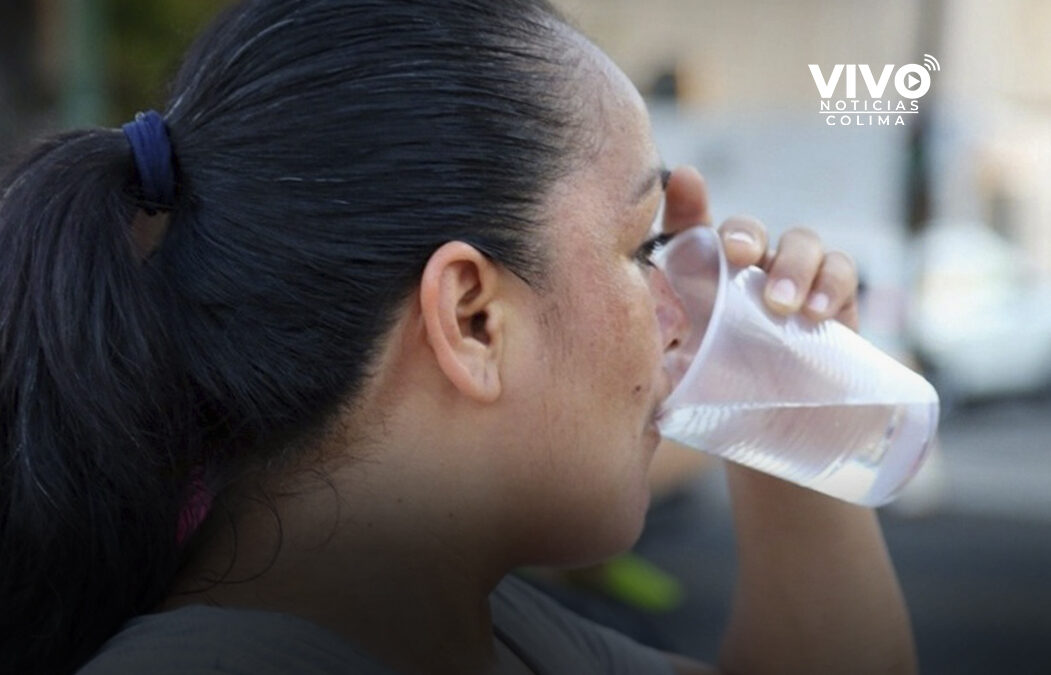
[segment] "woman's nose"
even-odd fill
[[[685,340],[689,327],[689,323],[684,305],[672,288],[664,272],[659,268],[652,268],[650,279],[650,287],[656,301],[656,312],[663,346],[665,352],[678,348]]]

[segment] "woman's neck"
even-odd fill
[[[196,603],[291,613],[337,633],[383,662],[409,672],[432,673],[486,672],[495,669],[496,659],[487,595],[507,570],[479,556],[484,547],[470,536],[470,530],[455,511],[434,511],[433,504],[452,503],[432,494],[420,500],[421,492],[399,494],[405,484],[383,485],[360,479],[353,488],[339,481],[270,500],[240,498],[227,518],[220,503],[197,537],[195,551],[178,578],[172,592],[160,610]]]

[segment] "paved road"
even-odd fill
[[[947,491],[944,509],[957,514],[1001,517],[1014,520],[1031,520],[1051,522],[1051,398],[1018,400],[956,409],[943,422],[939,433]]]
[[[902,520],[884,516],[885,533],[912,613],[924,673],[968,674],[1051,674],[1051,523],[994,517],[943,515],[925,519]]]
[[[942,499],[934,516],[909,519],[896,517],[891,509],[883,517],[887,539],[913,613],[924,673],[1051,673],[1051,452],[1051,400],[1031,399],[957,409],[941,425],[941,475],[944,479]]]

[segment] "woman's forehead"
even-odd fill
[[[660,187],[663,167],[653,139],[649,117],[644,100],[630,79],[604,52],[585,37],[574,31],[568,37],[572,48],[579,49],[581,54],[575,68],[577,107],[583,132],[592,136],[587,144],[590,148],[576,170],[555,185],[553,196],[555,209],[569,205],[574,209],[590,206],[595,216],[607,219],[611,217],[610,209],[621,211],[647,203],[647,197]]]
[[[601,85],[596,87],[593,123],[603,137],[600,144],[604,149],[603,155],[611,161],[606,168],[606,175],[619,181],[621,194],[631,203],[639,201],[661,181],[661,173],[664,169],[656,149],[645,101],[627,75],[600,50],[595,47],[592,56],[596,61],[597,68],[591,73],[602,80]]]

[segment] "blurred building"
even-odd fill
[[[556,4],[607,52],[641,88],[645,88],[665,69],[674,68],[681,84],[681,100],[685,105],[714,109],[816,110],[815,91],[807,63],[899,63],[914,59],[921,3],[909,0],[876,3],[809,0],[786,2],[775,0],[719,1],[674,0],[556,0]]]
[[[909,135],[885,127],[866,130],[818,129],[811,122],[819,100],[807,64],[920,64],[925,53],[937,58],[942,69],[932,73],[932,90],[922,101],[926,114],[923,138],[929,204],[922,211],[923,218],[949,218],[987,223],[1022,246],[1045,274],[1051,275],[1051,189],[1051,89],[1051,3],[1035,0],[892,0],[888,2],[797,0],[698,1],[694,0],[556,0],[556,4],[617,61],[645,93],[673,74],[680,113],[710,119],[750,118],[760,130],[772,124],[793,135],[800,133],[835,155],[837,144],[854,159],[848,165],[829,160],[823,148],[797,158],[799,163],[818,161],[852,173],[859,164],[876,164],[880,172],[897,161],[900,180],[910,159]],[[875,220],[901,222],[910,218],[905,186],[900,182],[893,190],[870,194],[867,201],[852,199],[855,210],[875,209]],[[823,175],[804,170],[821,200]],[[894,159],[883,158],[879,145],[895,147],[901,154]],[[891,216],[884,207],[894,192],[898,202]],[[715,173],[727,157],[715,156]],[[781,208],[796,210],[790,199]],[[701,157],[687,157],[705,167]]]

